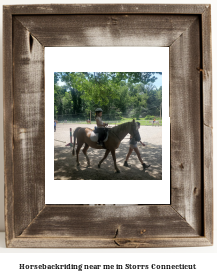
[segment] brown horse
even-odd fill
[[[107,141],[105,142],[104,143],[106,150],[104,157],[101,160],[98,165],[99,169],[101,165],[101,164],[107,157],[110,152],[111,152],[114,162],[114,166],[117,173],[121,173],[117,166],[116,161],[116,159],[115,150],[119,147],[120,143],[129,132],[133,138],[134,137],[136,141],[137,141],[141,140],[137,125],[134,119],[132,122],[128,122],[112,128],[109,128],[108,132],[109,132]],[[76,151],[77,157],[77,165],[81,165],[79,163],[79,152],[83,144],[85,144],[85,145],[82,151],[86,157],[88,166],[90,166],[90,161],[87,155],[87,151],[89,147],[91,147],[97,149],[103,149],[103,147],[99,145],[95,142],[91,141],[90,136],[93,130],[89,128],[83,128],[79,127],[75,129],[74,134],[74,142],[72,154],[73,155],[75,154],[74,150],[76,138],[77,138],[77,147]]]

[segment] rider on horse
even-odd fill
[[[97,108],[95,111],[95,117],[97,126],[97,130],[96,128],[95,133],[98,133],[98,143],[99,145],[103,145],[103,142],[102,142],[105,138],[104,139],[105,135],[105,128],[108,124],[103,122],[101,116],[102,118],[102,114],[103,110],[101,108]]]

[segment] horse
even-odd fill
[[[150,121],[150,124],[151,122],[153,127],[155,124],[155,126],[158,125],[159,127],[159,121],[152,121],[154,120]]]
[[[91,121],[89,120],[85,121],[90,124],[91,124]]]
[[[115,151],[119,146],[121,142],[128,133],[130,133],[132,137],[134,137],[136,141],[140,141],[141,139],[138,129],[137,123],[136,123],[134,119],[132,120],[134,121],[121,124],[121,125],[110,128],[108,128],[108,137],[107,141],[104,142],[104,144],[106,151],[103,158],[99,161],[98,167],[99,169],[102,163],[107,157],[110,152],[111,152],[113,159],[114,163],[114,167],[117,173],[121,173],[117,166],[116,162],[116,158]],[[99,145],[95,142],[91,141],[90,137],[93,130],[89,128],[85,128],[77,127],[74,132],[73,137],[74,135],[74,141],[72,155],[76,155],[74,150],[76,138],[77,138],[77,146],[76,153],[77,157],[76,161],[78,166],[80,165],[79,160],[79,152],[83,144],[85,144],[84,148],[82,150],[85,156],[87,161],[88,167],[90,166],[90,161],[87,155],[87,151],[89,147],[91,147],[97,149],[103,149],[105,148]]]

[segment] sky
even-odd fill
[[[162,87],[162,75],[156,74],[157,79],[158,78],[155,82],[154,84],[158,89],[161,85]]]

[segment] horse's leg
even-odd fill
[[[98,168],[100,168],[101,163],[106,159],[110,151],[110,150],[107,149],[105,153],[103,158],[101,160],[98,165]]]
[[[115,149],[113,149],[112,151],[111,149],[112,158],[113,156],[114,166],[117,173],[120,173],[120,171],[117,166],[116,161]]]
[[[82,151],[83,151],[84,154],[87,160],[88,168],[90,165],[90,161],[88,156],[87,155],[87,151],[89,147],[90,146],[86,143],[85,142],[85,146]]]
[[[82,142],[82,145],[79,141],[77,144],[78,144],[77,147],[76,151],[77,159],[76,158],[77,166],[79,166],[80,165],[79,160],[79,152],[83,144]]]

